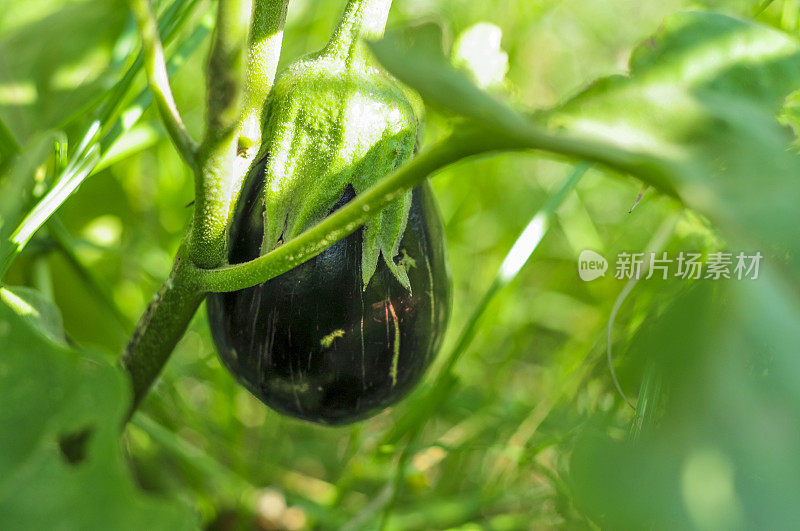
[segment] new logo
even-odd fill
[[[578,263],[578,274],[583,281],[591,281],[599,277],[604,276],[608,268],[608,262],[603,256],[591,250],[582,250],[579,256]]]

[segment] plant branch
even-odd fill
[[[181,246],[169,276],[151,302],[137,325],[136,329],[123,354],[121,364],[130,375],[133,387],[133,400],[130,413],[134,412],[156,378],[186,329],[192,317],[205,297],[205,291],[198,290],[192,274],[195,270],[186,258],[185,247]]]
[[[253,10],[248,49],[248,63],[245,81],[245,91],[240,130],[240,148],[246,148],[249,162],[258,151],[261,138],[261,126],[262,112],[275,80],[282,44],[283,32],[289,0],[255,0]],[[243,141],[249,145],[242,146]]]
[[[200,267],[215,267],[222,263],[225,257],[227,226],[231,203],[234,196],[232,177],[238,142],[237,134],[241,116],[247,58],[247,47],[252,7],[252,0],[219,0],[216,25],[207,71],[207,85],[208,89],[206,127],[204,138],[199,149],[195,177],[195,206],[188,251],[190,260]]]
[[[417,157],[321,222],[291,241],[260,257],[246,263],[199,271],[199,283],[204,289],[214,292],[233,291],[250,287],[275,277],[301,264],[357,229],[374,213],[383,208],[406,191],[414,187],[434,171],[463,158],[491,151],[510,151],[524,149],[537,149],[586,160],[600,162],[612,167],[642,175],[658,174],[658,168],[647,157],[621,150],[610,150],[607,146],[564,135],[555,135],[521,120],[508,123],[508,132],[497,128],[488,135],[485,131],[462,126],[462,131]]]
[[[208,100],[206,129],[192,166],[195,171],[195,207],[193,221],[186,238],[177,255],[171,273],[142,316],[121,360],[123,366],[131,376],[134,395],[131,412],[135,411],[183,334],[206,294],[196,283],[196,267],[214,267],[224,261],[228,214],[232,200],[232,186],[237,147],[237,134],[240,123],[252,0],[219,0],[215,31],[207,71]]]
[[[295,238],[260,257],[246,263],[205,270],[198,270],[198,283],[204,289],[211,292],[233,291],[253,286],[275,277],[307,261],[357,229],[373,215],[440,168],[469,156],[493,150],[499,148],[481,135],[464,134],[447,140],[415,158],[388,177],[380,181],[364,193],[358,195],[346,205],[324,220]]]
[[[282,46],[283,32],[289,0],[254,0],[248,48],[248,61],[244,87],[244,98],[237,140],[237,156],[234,160],[234,165],[229,184],[231,195],[228,221],[229,223],[245,177],[251,164],[259,152],[262,138],[262,121],[266,107],[266,102],[274,84]]]
[[[379,39],[383,34],[393,0],[349,0],[341,20],[325,49],[324,53],[341,57],[349,56],[360,39]]]
[[[144,63],[147,79],[161,118],[169,136],[182,158],[190,167],[194,168],[196,162],[197,144],[188,133],[175,103],[170,86],[162,44],[159,35],[157,22],[150,6],[150,0],[128,0],[136,18],[139,32],[142,42]]]

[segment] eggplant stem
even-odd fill
[[[354,54],[358,43],[360,39],[378,39],[383,36],[392,2],[391,0],[350,0],[339,23],[333,33],[329,42],[323,50],[323,55],[350,60]]]

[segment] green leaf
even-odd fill
[[[730,238],[753,249],[766,245],[778,256],[789,255],[795,268],[800,269],[800,255],[798,251],[796,205],[800,204],[800,188],[795,180],[800,173],[800,157],[789,147],[793,140],[790,131],[775,120],[786,97],[800,85],[800,56],[796,43],[773,29],[720,15],[704,13],[685,13],[668,19],[660,35],[639,47],[631,57],[631,77],[615,77],[601,81],[551,114],[549,123],[594,139],[606,138],[616,147],[654,157],[682,202],[711,218]]]
[[[120,430],[130,399],[126,378],[122,372],[97,355],[71,348],[53,339],[53,319],[39,302],[32,304],[19,296],[31,294],[3,289],[0,298],[0,402],[3,406],[0,410],[0,527],[7,529],[188,529],[195,526],[195,518],[188,509],[146,496],[135,487],[122,455],[119,438]]]
[[[800,202],[800,188],[795,181],[800,173],[800,159],[790,147],[794,137],[776,119],[786,98],[800,85],[800,53],[795,42],[772,28],[714,13],[692,12],[675,15],[666,21],[661,32],[633,52],[629,75],[604,78],[562,105],[529,119],[476,88],[465,75],[450,67],[441,46],[441,32],[430,24],[372,44],[373,52],[390,71],[417,90],[429,102],[472,119],[487,131],[487,142],[494,136],[507,136],[509,149],[527,146],[590,159],[633,173],[709,217],[731,241],[750,249],[758,249],[775,257],[788,257],[796,275],[800,277],[800,255],[797,251],[797,206]]]
[[[794,291],[768,269],[758,280],[704,281],[685,294],[662,315],[652,317],[634,341],[628,355],[640,363],[652,362],[664,380],[664,408],[656,413],[656,427],[645,431],[634,441],[619,442],[603,435],[584,436],[572,455],[571,480],[578,506],[605,528],[621,529],[648,528],[665,529],[789,529],[800,519],[800,475],[800,360],[796,357],[800,347],[797,325],[800,320],[800,304]]]
[[[19,16],[23,23],[4,27],[0,45],[4,60],[0,66],[0,84],[19,87],[14,98],[0,105],[9,124],[18,134],[18,139],[24,143],[35,133],[50,128],[60,128],[60,124],[73,111],[107,90],[113,46],[124,25],[128,12],[122,0],[103,1],[90,0],[78,2],[60,2],[35,7],[37,16]],[[17,6],[7,6],[12,10],[23,11],[27,3],[22,3]],[[43,35],[51,45],[43,47]]]
[[[66,346],[66,339],[61,315],[57,307],[37,290],[26,287],[5,287],[0,289],[0,304],[4,304],[15,311],[19,315],[24,316],[30,325],[34,327],[40,333],[55,342]]]
[[[9,255],[13,250],[9,239],[20,221],[33,203],[35,188],[44,184],[43,179],[37,179],[37,170],[45,164],[54,151],[56,144],[66,144],[66,139],[62,133],[46,133],[39,136],[20,152],[13,155],[0,166],[0,265],[2,265],[2,259]]]

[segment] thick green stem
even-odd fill
[[[646,360],[644,373],[636,406],[636,413],[631,425],[629,435],[629,439],[635,441],[645,434],[655,426],[659,409],[663,400],[663,385],[661,369],[653,359]]]
[[[274,84],[282,46],[283,32],[289,0],[255,0],[253,9],[248,50],[248,61],[244,92],[244,100],[237,141],[237,150],[230,182],[231,197],[228,221],[230,220],[244,180],[249,168],[259,151],[262,138],[262,122],[268,97]]]
[[[212,292],[233,291],[250,287],[275,277],[301,264],[329,247],[342,238],[355,231],[374,214],[428,177],[433,172],[447,165],[469,156],[497,149],[497,145],[487,141],[481,136],[464,135],[446,141],[422,154],[354,199],[335,213],[299,236],[280,246],[271,252],[247,263],[213,269],[198,271],[200,285],[205,289]]]
[[[192,317],[203,300],[205,293],[197,287],[194,277],[195,270],[184,256],[182,249],[178,254],[171,273],[151,302],[141,318],[121,360],[122,365],[129,373],[132,381],[134,395],[131,412],[135,411],[185,331]]]
[[[321,222],[297,237],[265,255],[246,263],[201,271],[200,284],[207,290],[213,292],[233,291],[250,287],[275,277],[301,264],[357,229],[375,212],[383,208],[419,183],[434,171],[466,157],[488,152],[502,150],[539,149],[587,160],[597,161],[623,170],[646,166],[650,162],[645,158],[622,151],[610,153],[604,146],[574,138],[553,135],[535,126],[525,124],[517,125],[508,135],[500,131],[489,135],[483,131],[466,129],[417,157]]]
[[[245,82],[245,97],[241,122],[239,148],[246,148],[250,160],[258,151],[261,134],[261,124],[262,112],[275,79],[281,51],[284,27],[289,0],[256,0],[253,9],[252,20],[248,50],[248,64]],[[243,141],[250,144],[242,147]]]
[[[213,267],[224,261],[226,232],[230,207],[238,190],[237,167],[237,148],[239,132],[245,127],[259,127],[259,113],[273,82],[280,48],[280,35],[285,19],[286,1],[258,0],[254,8],[250,0],[219,0],[216,28],[208,65],[208,93],[206,134],[197,154],[195,212],[187,243],[179,252],[172,272],[140,320],[122,359],[122,364],[131,375],[134,393],[133,412],[145,395],[184,332],[206,293],[196,282],[198,267]],[[253,70],[249,72],[246,96],[244,86],[251,10],[254,17],[249,62]],[[249,115],[242,116],[242,107],[251,111]]]
[[[206,132],[198,153],[195,181],[195,207],[189,247],[189,258],[200,267],[215,267],[224,262],[228,217],[233,196],[232,177],[237,150],[238,132],[242,108],[244,80],[247,62],[247,48],[252,4],[251,0],[219,0],[216,28],[207,70],[207,83],[208,87]]]
[[[383,35],[391,6],[391,0],[350,0],[345,9],[342,19],[333,34],[323,53],[330,55],[342,57],[349,56],[360,39],[378,39]]]
[[[150,6],[149,0],[128,0],[137,20],[139,32],[142,42],[144,65],[150,87],[163,124],[178,152],[189,166],[194,168],[197,145],[187,131],[175,103],[170,86],[162,45],[158,31],[158,24]]]

